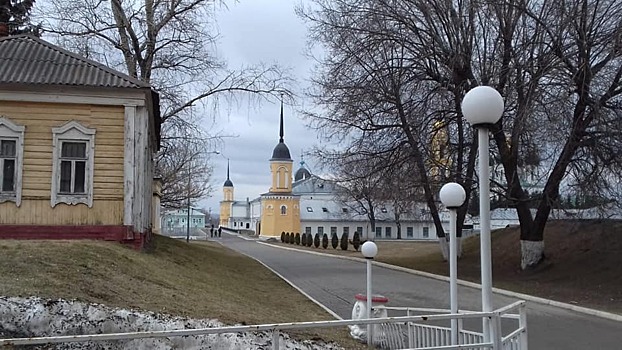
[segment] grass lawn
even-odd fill
[[[141,253],[115,243],[91,241],[0,241],[0,295],[11,296],[38,296],[50,298],[61,298],[100,303],[115,307],[132,308],[195,318],[217,319],[228,324],[256,324],[280,322],[331,320],[331,316],[254,260],[227,249],[216,243],[190,244],[157,235],[149,252]],[[348,349],[365,349],[363,345],[351,339],[346,328],[295,332],[289,333],[299,339],[319,339],[336,342]]]
[[[622,222],[613,220],[593,220],[589,221],[550,221],[545,230],[545,261],[533,270],[521,271],[520,266],[520,251],[519,228],[509,228],[493,231],[492,238],[493,285],[500,288],[605,311],[622,314],[622,273],[620,269],[622,265]],[[376,260],[400,266],[447,276],[449,272],[448,263],[442,259],[437,242],[392,241],[376,241],[379,250]],[[458,263],[458,278],[480,283],[480,263],[479,236],[466,238],[463,242],[463,254]],[[348,251],[342,251],[339,247],[335,250],[329,245],[328,249],[304,247],[280,242],[275,244],[284,245],[295,248],[356,257],[362,257],[361,252],[355,252],[351,245]]]

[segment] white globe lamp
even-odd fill
[[[439,195],[441,201],[445,207],[450,208],[457,208],[461,206],[464,202],[466,198],[466,194],[464,188],[460,184],[453,182],[444,185],[441,189]]]
[[[378,251],[377,245],[373,242],[371,241],[367,241],[362,245],[361,250],[362,253],[365,258],[369,259],[373,259],[376,255]]]
[[[504,100],[498,91],[489,86],[481,86],[471,89],[464,97],[461,106],[462,112],[464,116],[470,124],[474,126],[484,124],[495,124],[501,117],[504,110]]]

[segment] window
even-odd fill
[[[95,129],[90,129],[83,126],[75,121],[70,121],[62,126],[52,128],[53,136],[53,151],[52,188],[51,205],[54,206],[59,203],[74,204],[83,203],[92,208],[93,194],[93,180],[94,146]]]
[[[322,207],[322,211],[324,212],[328,212],[328,209],[326,207]]]
[[[313,212],[313,208],[312,207],[308,207],[306,208],[307,212]]]
[[[2,139],[0,142],[0,174],[2,178],[0,189],[0,193],[5,194],[13,194],[15,190],[16,156],[16,140]]]
[[[284,205],[283,205],[280,207],[281,215],[286,215],[287,213],[287,207]]]
[[[429,238],[429,227],[423,227],[423,238]]]
[[[21,183],[23,163],[23,143],[25,127],[15,124],[5,117],[0,117],[0,202],[13,201],[19,207],[21,203]]]
[[[305,232],[307,235],[311,235],[312,229],[311,227],[305,227]]]
[[[382,228],[380,227],[376,227],[375,229],[375,233],[376,237],[381,237],[382,233]]]
[[[331,237],[337,234],[337,227],[330,227],[330,229]]]
[[[343,214],[344,213],[348,213],[348,208],[344,207],[342,209]]]
[[[389,227],[386,227],[385,230],[385,237],[387,238],[391,238],[392,231],[391,229],[393,228]]]
[[[344,235],[349,236],[349,227],[343,227],[343,234],[346,234]]]
[[[319,228],[318,226],[318,231],[317,231],[319,235],[323,235],[324,233],[324,227],[320,226]]]
[[[362,237],[363,231],[363,227],[358,227],[356,228],[356,232],[360,233],[359,234],[359,237]]]
[[[413,227],[407,227],[407,238],[413,238]]]

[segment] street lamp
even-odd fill
[[[458,314],[457,282],[457,239],[456,235],[457,227],[457,210],[464,202],[466,198],[466,194],[464,188],[458,183],[451,182],[444,185],[441,189],[439,194],[441,202],[450,211],[450,306],[452,314]],[[458,320],[455,318],[451,318],[451,337],[452,345],[458,345]]]
[[[488,128],[500,119],[504,110],[504,102],[502,96],[494,88],[487,86],[480,86],[472,89],[464,96],[461,107],[463,115],[472,126],[478,129],[479,186],[480,192],[480,241],[481,263],[482,307],[482,312],[489,312],[493,311],[492,298],[492,274],[491,251],[490,222],[489,156],[489,141]],[[491,324],[489,319],[483,320],[484,341],[491,341]]]
[[[377,245],[372,241],[367,241],[361,246],[361,251],[366,260],[366,264],[367,286],[366,290],[367,300],[367,319],[371,318],[372,300],[372,261],[376,255],[378,251]],[[372,346],[372,329],[371,324],[367,324],[367,342],[368,346]]]

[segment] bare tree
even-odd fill
[[[440,167],[435,157],[434,127],[439,122],[447,137],[447,156],[443,159],[451,179],[462,183],[468,192],[474,189],[475,138],[460,114],[460,103],[466,91],[477,85],[491,85],[501,92],[507,102],[503,119],[492,127],[494,143],[493,156],[503,169],[503,179],[495,184],[499,195],[517,210],[521,226],[522,268],[537,265],[544,256],[544,228],[552,208],[559,202],[560,190],[597,193],[603,203],[617,199],[620,164],[620,122],[622,63],[622,2],[610,0],[507,2],[420,0],[379,0],[364,2],[349,0],[316,0],[314,8],[299,11],[310,23],[312,38],[328,50],[315,81],[318,88],[312,95],[320,103],[328,106],[327,113],[313,116],[319,128],[333,128],[333,134],[373,150],[378,150],[378,144],[368,141],[387,138],[395,143],[400,139],[409,146],[418,169],[425,196],[434,217],[435,171],[429,171]],[[541,194],[527,193],[524,179],[535,174],[541,177],[543,189]],[[536,206],[535,217],[529,208]]]
[[[214,149],[216,140],[222,136],[200,127],[195,116],[218,108],[219,99],[224,98],[230,103],[238,103],[240,98],[248,99],[249,103],[258,103],[276,94],[289,93],[283,86],[290,81],[277,66],[263,66],[247,67],[236,71],[227,69],[226,64],[215,56],[213,48],[216,38],[213,21],[213,10],[220,2],[209,0],[103,0],[69,1],[51,0],[38,12],[41,19],[45,20],[43,29],[63,46],[96,60],[126,72],[131,76],[151,84],[160,94],[163,129],[162,148],[157,164],[165,166],[158,170],[164,181],[182,181],[169,185],[171,189],[184,188],[183,177],[166,171],[179,171],[179,166],[169,166],[178,163],[178,154],[192,154],[196,151],[209,152]],[[211,172],[202,172],[205,166],[197,168],[198,173],[192,174],[193,178],[203,177]],[[177,202],[175,198],[165,199],[173,193],[165,191],[163,202]],[[185,157],[186,162],[204,160],[208,157]],[[185,168],[196,168],[186,164],[178,164]]]
[[[31,33],[38,34],[38,27],[30,25],[30,13],[32,10],[36,0],[23,0],[19,1],[15,0],[0,0],[0,36],[21,34],[26,33]]]

